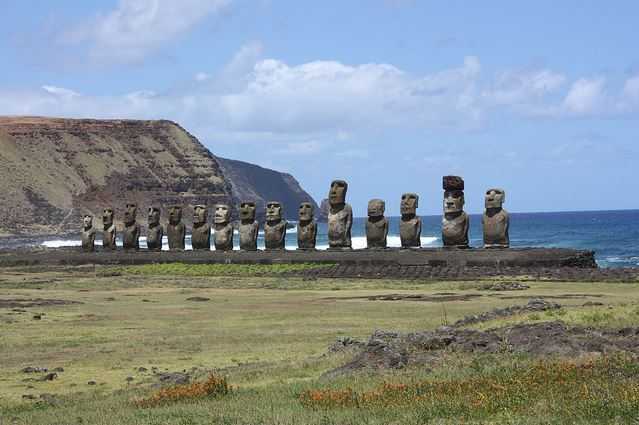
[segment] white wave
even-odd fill
[[[81,240],[70,239],[66,240],[59,239],[55,240],[44,241],[41,245],[50,248],[77,247],[81,247]],[[352,238],[352,245],[353,249],[363,249],[367,247],[366,236],[356,236]],[[389,235],[387,241],[389,247],[401,247],[401,240],[399,236]],[[439,238],[432,236],[421,237],[422,246],[426,246],[434,244]],[[297,250],[297,241],[287,241],[286,250]],[[165,235],[162,242],[162,251],[169,251],[168,241],[168,237]],[[187,235],[185,242],[185,250],[192,250],[191,240],[191,236]],[[142,236],[140,239],[140,249],[147,249],[146,237]],[[264,241],[262,235],[258,239],[258,249],[264,249]],[[327,250],[328,244],[321,244],[316,247],[319,250]],[[119,237],[116,242],[117,247],[122,247],[122,240]],[[239,242],[236,237],[234,250],[239,250]],[[96,240],[96,246],[102,246],[102,240]],[[212,240],[212,246],[211,250],[215,250]]]
[[[45,241],[40,245],[50,248],[75,247],[78,247],[82,245],[82,241],[80,240],[48,240],[50,241]],[[97,240],[96,243],[97,245]]]

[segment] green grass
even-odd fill
[[[445,423],[496,421],[500,423],[592,423],[629,422],[637,407],[634,400],[619,394],[637,379],[632,360],[605,365],[591,381],[601,398],[579,401],[526,393],[524,407],[496,404],[499,408],[485,410],[456,405],[454,396],[447,403],[358,408],[314,409],[302,406],[298,396],[308,389],[351,389],[365,393],[387,382],[410,384],[446,381],[461,384],[480,377],[501,382],[502,377],[521,378],[520,371],[534,364],[529,359],[510,356],[465,356],[451,354],[432,371],[413,369],[325,381],[318,378],[325,372],[347,362],[348,354],[326,355],[326,348],[339,337],[367,338],[375,329],[406,331],[430,329],[472,314],[526,302],[530,297],[553,297],[565,307],[558,311],[523,315],[475,325],[484,328],[525,321],[563,320],[568,323],[613,327],[639,326],[639,288],[632,284],[530,282],[530,290],[509,292],[478,291],[480,283],[377,280],[308,280],[277,275],[279,265],[250,268],[222,266],[187,266],[183,272],[174,264],[120,268],[106,267],[80,267],[30,273],[19,269],[0,270],[0,299],[69,299],[82,304],[25,308],[25,313],[0,308],[0,423],[41,424],[83,423],[100,424],[145,424],[150,423],[219,424],[351,424],[422,423],[432,419]],[[187,401],[151,409],[137,409],[130,400],[147,395],[155,380],[150,367],[157,367],[159,371],[219,370],[237,389],[222,399]],[[482,295],[467,301],[435,302],[411,301],[370,301],[365,297],[392,293],[436,296],[441,293]],[[31,376],[19,372],[24,366],[64,367],[57,380],[45,382],[22,381]],[[39,395],[55,393],[62,403],[56,407],[21,399],[23,394]],[[558,388],[580,390],[576,382]],[[186,301],[193,297],[210,298],[206,302]],[[602,302],[604,306],[582,306],[586,302]],[[42,320],[33,320],[34,313],[45,313]],[[608,389],[602,386],[605,380],[611,381]],[[150,372],[137,372],[141,365]],[[98,382],[94,387],[86,384],[91,380]]]
[[[287,273],[332,266],[332,264],[312,264],[308,263],[292,264],[196,264],[168,263],[166,264],[153,264],[107,269],[106,273],[117,271],[127,274],[138,275],[160,275],[183,276],[255,276]]]

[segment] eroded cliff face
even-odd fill
[[[114,208],[118,219],[122,217],[124,204],[129,201],[137,202],[139,209],[138,216],[141,223],[146,222],[146,209],[152,205],[161,206],[166,221],[166,207],[172,204],[185,205],[185,221],[190,222],[192,213],[189,207],[198,204],[233,203],[232,182],[225,174],[217,158],[194,137],[178,125],[168,121],[109,120],[80,120],[28,117],[0,117],[0,235],[32,235],[77,232],[82,214],[93,214],[96,218],[94,224],[99,227],[101,211],[106,205]]]
[[[298,220],[298,207],[301,202],[310,202],[314,205],[316,217],[320,211],[316,203],[310,195],[304,191],[296,179],[291,174],[279,172],[241,161],[222,158],[217,157],[224,174],[230,182],[232,197],[235,205],[245,200],[256,201],[258,220],[263,221],[265,213],[265,204],[269,201],[278,201],[282,203],[285,218],[289,220]]]

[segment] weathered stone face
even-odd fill
[[[256,212],[256,206],[254,202],[245,201],[240,204],[240,220],[247,222],[251,222],[255,220]]]
[[[282,218],[283,214],[282,213],[282,206],[280,202],[273,201],[269,201],[266,206],[266,218],[267,222],[279,222]]]
[[[169,223],[173,225],[175,225],[179,224],[182,220],[182,207],[177,205],[174,205],[169,207]]]
[[[418,207],[419,197],[416,193],[404,193],[401,198],[400,208],[400,212],[402,216],[412,216],[416,215],[416,211]]]
[[[192,235],[191,239],[193,250],[210,250],[211,244],[211,235],[210,226],[208,223],[208,208],[204,205],[196,205],[194,208],[194,213]]]
[[[114,221],[114,213],[112,208],[104,208],[102,218],[103,226],[105,229],[112,226]]]
[[[138,250],[139,246],[140,226],[136,223],[137,213],[137,205],[132,203],[126,203],[124,218],[125,227],[122,234],[123,246],[124,250]]]
[[[194,208],[193,224],[196,225],[202,225],[207,223],[208,221],[208,210],[206,206],[204,205],[195,205]]]
[[[156,226],[160,224],[161,214],[161,210],[157,207],[150,207],[148,210],[147,220],[149,227],[151,227]]]
[[[130,225],[134,223],[135,223],[137,216],[137,205],[132,203],[127,203],[125,207],[124,222],[126,225]]]
[[[507,211],[503,209],[503,203],[505,200],[505,193],[504,189],[492,188],[487,190],[485,197],[485,211],[482,218],[483,236],[485,248],[509,248],[509,215]]]
[[[345,204],[346,200],[346,197],[348,186],[347,182],[343,180],[334,180],[331,185],[328,198],[330,206]]]
[[[388,220],[384,217],[385,207],[385,202],[380,199],[374,199],[369,201],[368,206],[368,219],[366,223],[367,248],[371,249],[387,248]]]
[[[286,221],[282,219],[282,207],[280,202],[273,201],[269,201],[266,206],[266,222],[264,226],[264,233],[265,247],[267,250],[278,249],[285,249]]]
[[[102,239],[103,249],[108,250],[116,250],[116,229],[114,223],[114,213],[112,208],[105,208],[102,215],[103,229],[103,234]]]
[[[463,191],[459,190],[449,190],[444,193],[444,213],[458,213],[463,211],[463,207],[465,202],[464,197]]]
[[[299,207],[298,214],[297,237],[298,249],[305,250],[315,249],[316,245],[317,227],[316,223],[313,221],[314,213],[313,204],[306,202],[302,202]]]
[[[218,204],[216,205],[215,206],[215,215],[214,220],[215,224],[225,224],[229,222],[230,220],[230,208],[228,205],[224,204]]]
[[[462,178],[458,176],[443,176],[444,201],[443,204],[444,216],[442,222],[442,239],[445,247],[450,247],[467,248],[468,244],[469,216],[463,211],[464,203],[464,182]]]
[[[496,188],[488,189],[485,195],[485,209],[494,208],[501,208],[505,200],[505,191],[502,189]]]
[[[93,216],[89,215],[85,215],[83,218],[83,227],[85,231],[90,229],[93,228]]]
[[[308,202],[302,202],[299,207],[298,212],[298,218],[299,222],[305,222],[312,221],[314,217],[314,209],[312,204]]]
[[[418,195],[414,193],[404,193],[401,198],[400,209],[401,214],[400,227],[400,236],[401,246],[404,248],[416,248],[421,246],[421,231],[422,225],[421,218],[416,215],[419,199]]]
[[[82,244],[82,249],[86,252],[93,252],[95,249],[95,244],[96,230],[93,226],[93,216],[89,215],[85,215],[83,218],[83,228],[81,236]]]
[[[171,250],[181,251],[185,249],[186,226],[182,222],[182,207],[178,205],[169,207],[169,223],[167,227],[167,232],[169,248]]]
[[[147,249],[154,251],[160,251],[162,248],[162,241],[164,232],[162,227],[160,224],[161,213],[160,208],[156,207],[150,207],[148,211],[148,215],[147,219],[148,223],[147,236]]]
[[[371,217],[382,217],[384,216],[385,208],[385,201],[384,201],[380,199],[373,199],[369,201],[368,206],[368,216]]]

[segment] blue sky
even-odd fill
[[[0,114],[111,118],[171,119],[177,121],[217,154],[291,172],[318,201],[326,194],[331,178],[344,178],[350,182],[349,198],[357,215],[364,215],[368,198],[386,198],[388,213],[397,214],[401,192],[419,192],[421,214],[438,214],[441,210],[441,175],[458,174],[465,178],[467,211],[481,212],[484,189],[497,186],[507,190],[507,208],[512,211],[542,211],[639,208],[639,193],[635,169],[639,163],[639,49],[637,45],[638,1],[566,1],[502,2],[391,0],[344,1],[224,0],[122,0],[41,2],[27,0],[2,2],[0,6]]]

